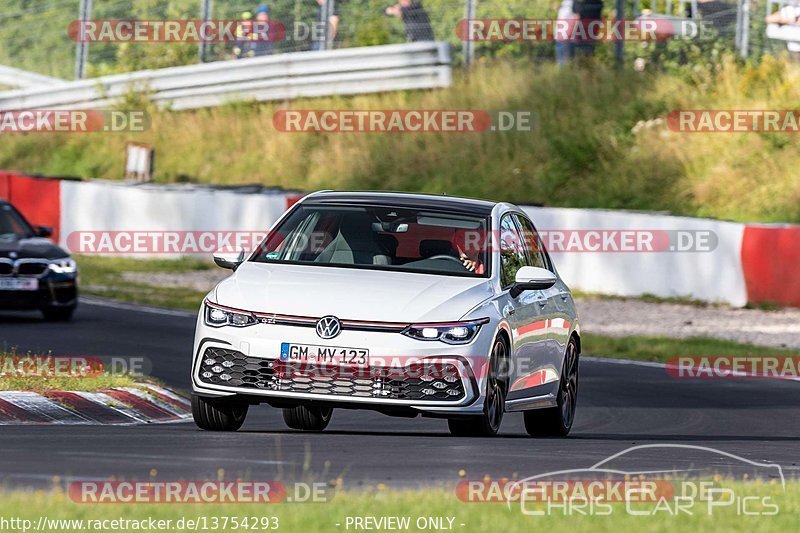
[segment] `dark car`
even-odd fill
[[[0,310],[40,310],[46,320],[59,321],[66,321],[70,319],[77,305],[77,265],[68,253],[47,238],[52,234],[51,228],[40,226],[33,226],[9,203],[0,200]]]

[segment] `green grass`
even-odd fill
[[[685,356],[777,356],[799,355],[797,351],[740,343],[732,341],[702,337],[694,337],[679,339],[665,337],[641,336],[613,337],[588,333],[583,333],[581,341],[582,352],[586,355],[643,361],[660,362],[665,362],[674,357]]]
[[[140,282],[131,281],[123,278],[123,272],[167,273],[172,274],[217,268],[210,260],[189,258],[177,259],[142,259],[80,255],[75,257],[79,265],[81,293],[129,302],[167,308],[194,311],[198,309],[206,292],[184,287],[162,287]]]
[[[365,491],[337,493],[331,502],[310,504],[243,504],[215,505],[113,504],[91,505],[74,503],[61,489],[34,492],[10,491],[0,493],[0,516],[23,518],[37,522],[41,515],[50,519],[144,519],[148,518],[176,520],[221,517],[278,517],[280,532],[326,532],[356,530],[345,526],[347,517],[410,516],[412,524],[420,517],[453,517],[453,531],[476,532],[496,531],[509,532],[549,531],[574,533],[581,532],[653,531],[673,532],[716,531],[793,531],[800,520],[800,484],[794,481],[787,484],[785,493],[780,484],[756,482],[733,482],[723,480],[715,485],[735,490],[736,496],[751,496],[760,500],[766,498],[766,505],[750,501],[748,510],[770,511],[769,505],[777,505],[779,514],[772,516],[738,516],[735,507],[715,508],[710,515],[704,502],[695,502],[692,515],[684,514],[673,516],[664,511],[653,516],[633,516],[626,513],[625,504],[614,504],[610,516],[564,516],[562,511],[546,516],[529,516],[522,514],[518,505],[469,503],[459,501],[452,490],[395,491],[370,489]],[[74,524],[58,526],[57,531],[80,531]],[[636,504],[635,510],[650,509],[656,504]],[[419,531],[413,525],[410,531]]]
[[[800,136],[785,134],[689,134],[670,131],[663,120],[672,109],[794,109],[800,98],[800,66],[771,56],[755,65],[743,65],[724,55],[711,66],[698,66],[681,75],[657,71],[641,73],[604,64],[558,69],[554,65],[509,61],[483,61],[467,75],[457,70],[452,89],[402,92],[260,104],[236,103],[210,109],[182,112],[154,111],[149,131],[126,134],[5,134],[0,145],[0,168],[15,168],[30,173],[119,179],[127,141],[148,143],[156,149],[155,181],[162,182],[187,181],[218,184],[256,183],[295,189],[384,189],[441,193],[562,206],[669,211],[678,214],[750,221],[800,222],[800,185],[795,172]],[[361,110],[428,109],[523,110],[535,113],[536,131],[471,134],[309,134],[277,132],[272,123],[275,112],[285,108]]]
[[[66,359],[50,355],[30,354],[20,354],[13,352],[0,354],[0,391],[47,391],[52,390],[93,391],[116,387],[130,387],[143,380],[130,375],[114,375],[104,372],[100,361],[89,357],[83,363],[77,358]]]

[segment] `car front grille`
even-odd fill
[[[24,259],[13,261],[9,259],[2,259],[0,262],[0,276],[10,276],[14,274],[25,277],[39,277],[45,274],[49,267],[49,263],[45,261],[41,261]]]
[[[465,390],[456,366],[450,363],[414,364],[401,368],[374,368],[362,371],[345,369],[334,371],[317,368],[295,366],[281,361],[250,357],[236,351],[219,348],[207,348],[203,355],[198,376],[202,383],[244,389],[330,395],[332,396],[420,401],[459,401],[465,397]]]
[[[17,272],[19,276],[39,276],[45,273],[49,267],[48,263],[40,262],[21,262],[16,265]]]

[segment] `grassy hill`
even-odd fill
[[[671,109],[794,109],[800,99],[800,67],[768,56],[757,65],[742,65],[731,59],[721,59],[716,66],[684,70],[679,74],[620,71],[604,64],[560,70],[551,65],[497,61],[480,65],[467,77],[459,75],[453,89],[312,100],[280,104],[237,104],[193,112],[153,112],[151,130],[140,134],[4,135],[0,147],[0,168],[16,168],[26,172],[117,179],[121,175],[125,142],[133,140],[152,144],[156,150],[156,181],[190,181],[233,184],[256,183],[303,189],[332,188],[390,189],[438,192],[553,205],[660,210],[683,214],[753,221],[800,221],[800,181],[797,170],[798,136],[789,134],[686,134],[669,131],[663,120]],[[271,121],[276,110],[289,106],[296,109],[470,109],[534,111],[538,118],[535,132],[464,134],[289,134],[276,131]]]

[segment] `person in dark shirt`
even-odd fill
[[[603,0],[575,0],[573,6],[573,10],[586,28],[591,21],[601,19],[603,7]],[[576,57],[588,57],[593,55],[597,41],[590,39],[585,40],[573,42],[573,45]]]
[[[386,15],[400,17],[404,23],[407,39],[412,42],[427,41],[431,41],[435,40],[429,16],[422,4],[421,0],[400,0],[398,4],[386,8]]]
[[[253,38],[254,41],[252,46],[255,56],[271,55],[273,51],[273,44],[270,40],[269,31],[273,29],[271,28],[265,32],[261,31],[253,31]],[[259,28],[263,28],[269,24],[269,7],[265,4],[261,4],[256,11],[256,22],[260,24]]]

